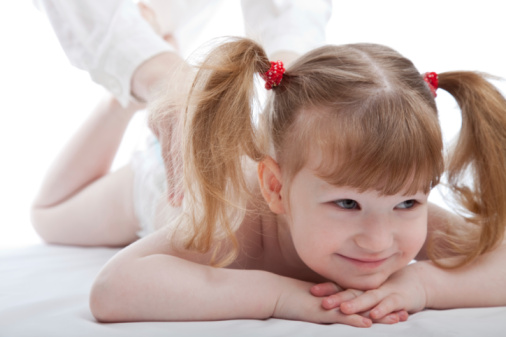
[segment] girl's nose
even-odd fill
[[[368,219],[363,224],[359,233],[355,237],[355,243],[362,249],[370,253],[378,253],[389,249],[394,244],[394,234],[388,216],[375,216]]]

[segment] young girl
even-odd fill
[[[174,132],[172,156],[176,164],[181,140],[184,166],[184,195],[180,215],[168,222],[169,201],[180,201],[180,184],[169,181],[161,200],[147,184],[164,185],[164,172],[155,174],[162,157],[156,158],[156,145],[135,164],[108,174],[110,164],[125,128],[136,108],[123,109],[113,100],[103,101],[51,170],[33,209],[34,226],[47,242],[86,245],[126,245],[136,240],[139,229],[162,227],[119,252],[103,269],[92,288],[90,303],[93,314],[102,322],[160,320],[178,321],[276,317],[322,323],[341,323],[365,327],[375,322],[392,323],[407,319],[407,314],[430,308],[506,305],[506,248],[502,245],[506,220],[506,101],[479,73],[463,72],[421,75],[410,61],[388,47],[366,44],[321,47],[301,57],[285,71],[282,63],[269,62],[263,49],[250,39],[235,39],[213,49],[198,71],[180,117],[173,99],[162,99],[154,109],[151,121],[157,132]],[[454,96],[462,109],[463,121],[459,140],[445,164],[435,101],[437,85]],[[443,172],[465,210],[465,218],[447,212],[427,202],[429,191],[439,183]],[[253,116],[256,73],[261,75],[271,96],[257,124]],[[165,167],[177,178],[178,165]],[[483,287],[483,278],[489,283],[486,291],[475,291]],[[141,204],[148,199],[154,213]],[[178,126],[184,129],[179,137]]]

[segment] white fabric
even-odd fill
[[[402,336],[416,337],[439,336],[449,336],[468,337],[484,336],[491,337],[506,335],[506,307],[471,309],[461,309],[440,311],[428,310],[412,315],[408,321],[389,326],[377,324],[368,329],[351,327],[342,325],[320,325],[303,322],[274,319],[263,320],[236,320],[212,322],[144,322],[109,324],[100,324],[95,321],[89,309],[88,299],[91,286],[96,275],[102,267],[118,250],[103,248],[86,248],[40,245],[20,249],[0,251],[0,336],[76,337],[81,336],[103,337],[108,336],[218,336],[222,337],[273,336],[317,336],[321,337],[350,336],[370,337],[385,336],[391,337]]]
[[[75,0],[34,0],[37,7],[45,12],[67,56],[72,64],[81,69],[88,71],[93,80],[108,89],[124,106],[130,101],[130,81],[134,71],[142,62],[164,51],[175,50],[160,37],[154,33],[152,28],[142,17],[137,7],[133,2],[126,0],[89,0],[85,1]]]
[[[94,81],[102,85],[115,95],[122,105],[126,105],[132,98],[130,94],[130,83],[134,70],[144,61],[162,52],[175,50],[154,32],[142,17],[134,2],[130,0],[34,0],[35,5],[46,14],[63,48],[72,64],[89,72]],[[331,0],[242,0],[241,6],[245,29],[247,36],[258,39],[265,47],[269,55],[277,51],[291,51],[301,54],[325,43],[325,29],[331,13]],[[237,0],[144,0],[155,11],[163,34],[172,34],[176,39],[180,54],[185,56],[196,47],[194,41],[202,41],[202,35],[207,40],[214,36],[206,36],[206,26],[217,12],[227,10]],[[242,14],[232,10],[225,18],[232,19]],[[226,35],[235,33],[229,31]]]
[[[160,152],[160,146],[154,137],[149,137],[146,150],[136,152],[133,156],[131,162],[131,166],[134,173],[133,190],[133,199],[134,211],[139,222],[141,230],[137,233],[139,237],[143,237],[155,231],[155,221],[154,221],[159,204],[163,201],[167,191],[167,184],[164,166]]]

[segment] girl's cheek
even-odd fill
[[[409,230],[406,231],[405,236],[405,241],[404,246],[411,251],[411,255],[416,256],[416,255],[422,247],[426,240],[427,232],[427,225],[422,222],[414,226]]]

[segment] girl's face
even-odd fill
[[[375,191],[360,192],[352,188],[332,186],[316,176],[309,168],[303,168],[294,178],[291,185],[289,198],[290,204],[288,222],[294,246],[298,254],[305,264],[319,274],[343,287],[364,290],[377,288],[393,273],[405,266],[414,258],[424,243],[427,232],[427,194],[423,193],[406,196],[401,193],[390,196],[381,196]]]

